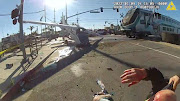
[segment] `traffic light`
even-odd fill
[[[11,12],[11,19],[13,19],[13,23],[15,25],[17,24],[17,21],[19,22],[19,9],[18,8],[15,8],[14,10],[12,10],[12,12]],[[18,17],[18,18],[17,18]],[[18,19],[18,20],[17,20]]]
[[[117,7],[117,12],[119,12],[119,9]]]
[[[100,8],[101,12],[103,12],[103,7]]]

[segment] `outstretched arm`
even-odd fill
[[[154,68],[150,68],[146,69],[142,68],[133,68],[131,69],[125,70],[123,74],[121,75],[122,81],[120,82],[125,83],[129,83],[129,86],[133,85],[141,81],[142,80],[150,80],[152,83],[153,87],[156,87],[157,85],[161,85],[162,82],[164,82],[164,77],[163,75],[158,69]]]
[[[141,80],[147,77],[147,73],[145,69],[141,68],[143,69],[137,68],[133,68],[131,69],[125,70],[123,74],[120,76],[122,80],[120,81],[123,83],[129,83],[128,87],[129,85],[129,87],[140,82]]]
[[[129,87],[140,82],[142,80],[146,80],[146,81],[150,80],[152,84],[153,89],[152,87],[152,89],[154,93],[155,93],[160,90],[168,84],[168,80],[164,79],[164,76],[163,75],[158,69],[154,68],[150,68],[146,69],[142,68],[134,68],[126,70],[125,70],[123,74],[122,76],[121,74],[122,81],[120,82],[125,83],[129,83],[128,87],[129,85]]]

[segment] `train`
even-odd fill
[[[124,17],[121,22],[120,31],[124,32],[125,33],[127,37],[132,38],[138,38],[147,37],[150,35],[154,35],[161,38],[164,41],[175,41],[180,40],[180,22],[168,16],[155,12],[152,11],[139,8],[132,8],[134,9],[130,9]]]

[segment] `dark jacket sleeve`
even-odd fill
[[[180,72],[177,76],[180,78]]]
[[[161,90],[163,88],[168,84],[168,79],[165,79],[162,73],[157,69],[153,67],[147,69],[145,69],[147,73],[147,77],[143,80],[147,80],[145,81],[150,80],[152,84],[152,90],[154,94]]]

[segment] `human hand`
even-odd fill
[[[131,68],[133,69],[128,69],[124,71],[124,72],[120,77],[122,78],[121,82],[124,83],[129,83],[128,87],[132,86],[133,85],[138,83],[147,76],[146,70],[145,69],[135,68]]]
[[[174,82],[173,87],[174,90],[176,90],[177,86],[180,82],[180,76],[179,78],[176,74],[175,76],[171,77],[169,81],[169,84],[173,82]]]
[[[93,100],[94,101],[100,101],[100,99],[106,98],[110,98],[112,96],[109,94],[104,94],[103,92],[99,92],[98,95],[95,96]]]

